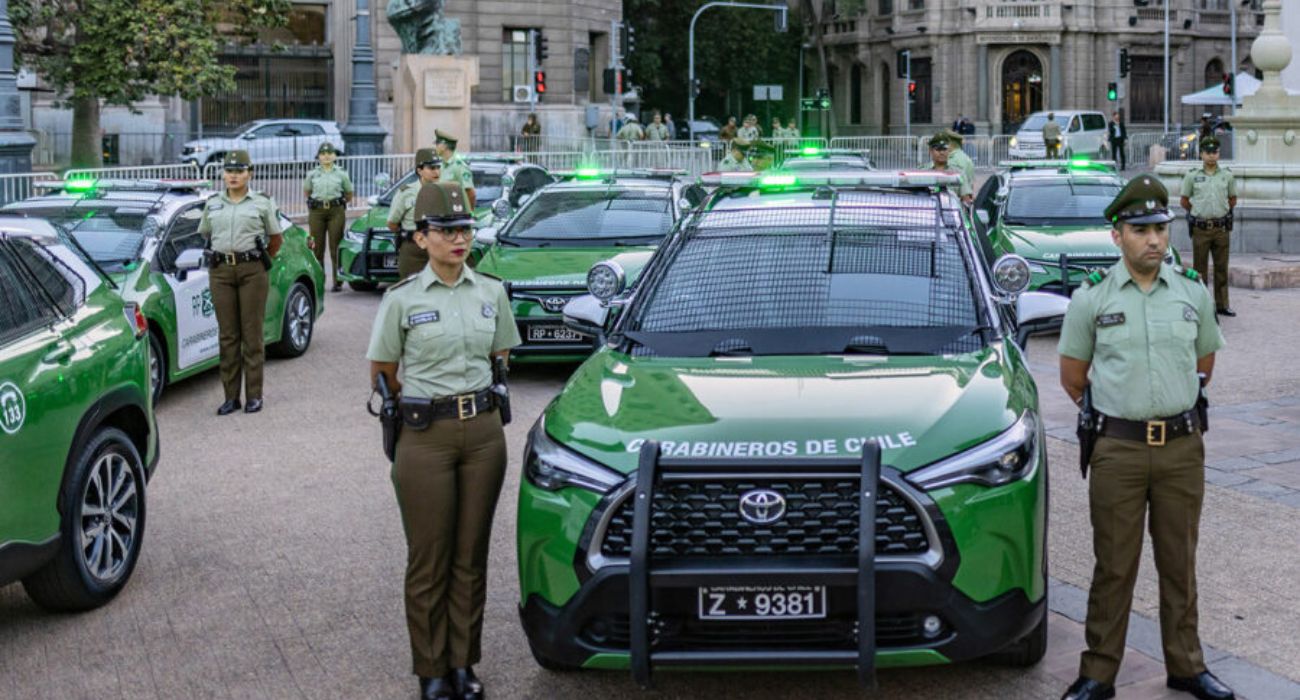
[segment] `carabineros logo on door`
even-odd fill
[[[10,382],[0,383],[0,429],[9,434],[14,434],[21,428],[24,422],[26,409],[24,396],[17,386]]]
[[[210,289],[204,289],[200,295],[197,295],[192,298],[192,313],[196,316],[201,316],[205,318],[211,317],[215,312],[211,297],[211,293]]]

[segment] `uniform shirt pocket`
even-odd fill
[[[407,331],[406,339],[405,356],[424,361],[435,361],[441,359],[450,354],[450,347],[449,330],[444,320],[426,322],[413,326]]]
[[[477,355],[486,356],[491,353],[496,327],[496,318],[486,318],[481,315],[474,317],[470,325],[470,335],[468,343],[472,352]]]

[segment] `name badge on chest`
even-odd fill
[[[410,327],[416,327],[416,326],[440,321],[440,315],[438,311],[429,311],[409,315],[408,322]]]
[[[1121,325],[1127,321],[1124,312],[1100,315],[1096,317],[1096,327],[1103,328]]]

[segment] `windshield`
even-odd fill
[[[486,204],[490,204],[496,200],[501,198],[503,190],[502,184],[503,172],[471,169],[475,192],[476,201]]]
[[[129,208],[112,205],[96,206],[81,205],[76,207],[66,206],[56,208],[42,207],[16,207],[6,211],[19,211],[29,216],[47,219],[71,235],[92,260],[108,272],[120,271],[131,266],[137,261],[145,238],[156,233],[158,226],[156,219],[138,207]]]
[[[868,192],[840,192],[833,211],[828,201],[812,201],[812,206],[713,211],[699,215],[643,292],[645,297],[627,324],[627,336],[651,353],[678,356],[703,356],[723,354],[837,354],[860,352],[887,354],[928,354],[973,351],[981,346],[979,313],[954,211],[937,212],[932,196]]]
[[[828,158],[801,158],[784,161],[780,169],[795,171],[855,170],[865,170],[870,168],[865,159],[850,157]]]
[[[378,205],[390,207],[393,199],[399,189],[416,180],[417,176],[415,171],[411,171],[401,178],[380,196],[377,201]]]
[[[1050,184],[1014,186],[1010,191],[1004,218],[1008,225],[1067,226],[1106,225],[1105,210],[1121,189],[1118,184],[1100,184],[1054,183]]]
[[[1044,113],[1039,113],[1031,116],[1022,124],[1021,131],[1041,131],[1043,127],[1047,122],[1047,115]],[[1067,129],[1070,121],[1070,115],[1057,115],[1054,121],[1060,126],[1063,131]]]
[[[550,190],[542,192],[517,214],[501,237],[515,243],[570,243],[578,245],[627,239],[661,238],[673,227],[673,218],[670,206],[670,191],[667,187],[659,191],[625,190],[611,188],[603,190]]]

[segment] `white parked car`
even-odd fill
[[[1106,117],[1100,111],[1056,110],[1054,114],[1055,120],[1060,126],[1062,136],[1061,157],[1099,157],[1109,155],[1109,146],[1106,139],[1107,125]],[[1031,114],[1010,141],[1009,156],[1014,159],[1039,159],[1047,157],[1042,135],[1042,129],[1047,122],[1048,112],[1042,111]]]
[[[337,123],[333,121],[302,119],[263,119],[246,123],[233,132],[234,136],[206,138],[185,142],[180,155],[180,161],[196,163],[200,168],[209,163],[220,162],[228,150],[247,150],[254,163],[263,162],[313,160],[320,144],[326,141],[331,142],[342,156],[344,150],[343,139]]]

